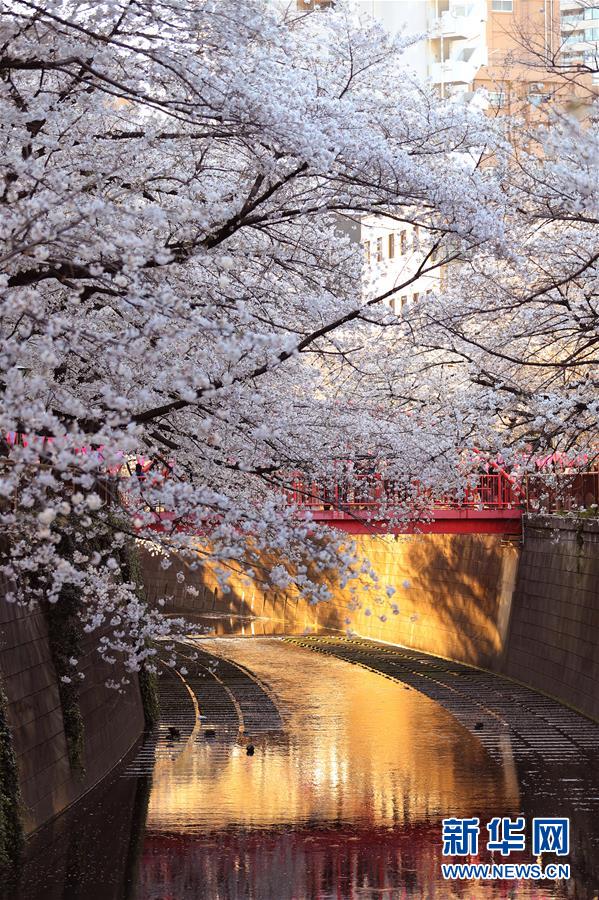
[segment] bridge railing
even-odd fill
[[[525,476],[523,483],[523,489],[525,500],[525,507],[528,512],[547,512],[551,513],[568,512],[578,510],[590,510],[594,507],[599,507],[599,471],[587,471],[589,472],[568,473],[560,472],[552,473],[544,472]]]
[[[517,483],[511,480],[504,472],[491,473],[479,474],[470,479],[465,489],[460,494],[448,494],[436,495],[431,491],[432,502],[435,508],[493,509],[500,510],[520,507],[522,500],[521,491]]]
[[[315,510],[335,510],[340,512],[390,510],[400,507],[413,506],[419,509],[511,509],[519,507],[522,501],[521,490],[504,472],[478,474],[470,477],[466,487],[458,494],[439,493],[414,481],[410,486],[393,479],[387,479],[376,472],[328,481],[307,480],[298,476],[292,480],[290,488],[286,490],[287,499],[297,507]]]

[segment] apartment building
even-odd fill
[[[405,64],[430,80],[442,97],[464,103],[475,102],[491,115],[515,114],[532,124],[545,121],[556,104],[563,108],[573,109],[577,102],[572,84],[560,77],[558,67],[548,64],[560,58],[564,45],[563,29],[570,27],[569,44],[572,59],[591,52],[589,41],[599,36],[599,0],[507,0],[354,0],[355,7],[380,19],[391,32],[419,32],[427,35],[406,57]],[[404,279],[407,273],[416,269],[422,256],[411,239],[410,227],[406,229],[405,244],[413,249],[406,259],[402,254],[387,252],[387,232],[396,227],[374,219],[363,221],[360,230],[368,269],[380,273],[381,292]],[[431,290],[443,290],[452,267],[441,266],[435,273],[421,278],[397,302],[401,307]]]
[[[383,301],[398,315],[402,314],[425,295],[443,290],[445,274],[443,267],[434,268],[428,275],[425,270],[430,268],[432,263],[439,262],[435,254],[425,262],[426,251],[430,242],[426,230],[411,224],[380,216],[364,216],[359,224],[360,239],[364,247],[366,276],[373,290],[380,296],[392,291],[392,295]],[[419,268],[423,268],[424,274],[419,274]]]
[[[478,88],[484,88],[487,93],[486,100],[478,95],[477,102],[499,112],[518,112],[527,118],[538,119],[565,87],[564,83],[555,73],[549,74],[543,64],[544,60],[553,58],[561,52],[565,17],[569,28],[577,27],[567,37],[572,55],[592,52],[589,42],[599,27],[599,2],[591,5],[591,0],[560,0],[535,0],[354,0],[353,7],[378,19],[393,33],[401,31],[428,35],[420,43],[406,52],[405,65],[430,79],[442,97],[457,97],[466,102],[472,101]],[[299,6],[305,0],[297,0]]]
[[[592,0],[561,0],[560,4],[561,20],[561,58],[564,64],[575,67],[579,65],[585,66],[592,71],[592,82],[599,85],[599,3]]]
[[[463,95],[470,98],[480,88],[485,90],[484,104],[492,112],[516,113],[528,120],[537,121],[545,118],[553,103],[566,101],[564,95],[572,89],[545,63],[559,55],[561,46],[560,0],[475,0],[469,3],[452,0],[434,0],[435,9],[428,51],[431,58],[430,73],[442,96]]]
[[[599,1],[585,0],[352,0],[355,10],[378,19],[390,33],[423,34],[423,39],[405,52],[403,66],[430,80],[442,97],[465,103],[474,102],[486,109],[490,115],[516,114],[532,123],[545,120],[555,103],[567,108],[573,88],[549,62],[560,58],[565,47],[571,61],[585,59],[599,47]],[[387,218],[370,216],[354,222],[345,222],[341,228],[364,247],[367,281],[375,281],[377,293],[382,294],[408,280],[417,272],[423,257],[423,247],[431,242],[410,225],[403,226]],[[387,303],[398,313],[431,291],[442,291],[449,277],[448,266],[441,266],[429,274],[420,276],[411,286],[401,290]],[[334,0],[295,0],[298,11],[311,11],[334,6]]]

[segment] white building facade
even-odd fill
[[[599,3],[591,0],[560,0],[562,45],[561,50],[562,60],[569,65],[583,64],[593,71],[593,83],[599,83]]]

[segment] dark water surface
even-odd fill
[[[10,891],[15,900],[268,900],[371,900],[385,898],[588,898],[599,896],[599,779],[591,756],[542,773],[521,763],[506,732],[499,757],[492,758],[480,741],[434,700],[382,675],[274,638],[202,638],[199,662],[189,662],[186,685],[169,673],[163,679],[164,716],[160,727],[109,781],[32,840],[20,883]],[[483,824],[493,817],[522,814],[530,821],[533,815],[572,815],[571,882],[448,883],[441,879],[441,819],[447,816],[479,816]],[[169,740],[168,725],[178,727],[181,737]],[[208,653],[221,657],[215,668]],[[548,778],[557,789],[545,792]],[[533,862],[528,852],[516,858]]]

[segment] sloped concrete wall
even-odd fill
[[[598,520],[570,519],[556,516],[540,517],[529,517],[525,525],[525,539],[512,611],[509,635],[502,671],[507,675],[554,696],[594,718],[599,719],[599,524]]]
[[[360,537],[356,541],[361,556],[368,558],[379,578],[378,591],[367,578],[358,590],[359,605],[353,604],[350,590],[341,588],[330,575],[328,582],[333,594],[333,601],[312,606],[294,592],[266,591],[254,583],[249,584],[237,573],[230,578],[230,593],[223,593],[212,570],[206,567],[193,571],[180,560],[164,571],[159,557],[143,556],[142,568],[148,597],[152,603],[165,596],[170,597],[163,608],[166,612],[204,616],[207,623],[213,622],[217,634],[238,630],[236,616],[258,616],[243,632],[252,634],[293,632],[300,633],[307,629],[324,628],[344,632],[349,629],[361,635],[404,645],[487,667],[497,666],[502,657],[518,561],[518,544],[497,535],[428,535]],[[177,571],[184,571],[185,582],[177,581]],[[388,585],[396,592],[389,598],[384,591]]]
[[[80,666],[85,675],[80,692],[80,707],[84,725],[85,755],[85,774],[81,776],[72,771],[69,763],[56,673],[53,665],[45,620],[39,609],[31,610],[8,603],[0,590],[0,675],[8,701],[7,712],[17,758],[23,803],[23,821],[26,834],[31,832],[63,810],[102,779],[128,751],[143,731],[144,723],[143,711],[137,678],[133,678],[128,691],[122,695],[105,687],[106,680],[115,676],[115,669],[102,661],[88,640],[85,644]]]
[[[365,599],[360,609],[350,613],[351,628],[363,636],[399,644],[484,667],[498,666],[503,654],[518,563],[519,547],[513,540],[496,535],[421,535],[387,539],[382,543],[370,538],[361,539],[359,546],[372,563],[382,585],[395,587],[395,593],[387,604],[370,603]]]

